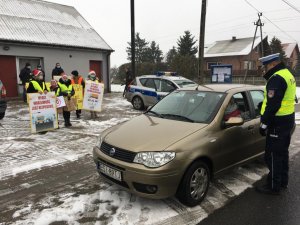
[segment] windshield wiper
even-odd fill
[[[161,114],[165,117],[175,117],[180,118],[184,120],[189,122],[193,122],[194,124],[195,121],[187,117],[181,115],[171,114]]]
[[[154,111],[150,110],[145,113],[151,113],[161,118],[162,118],[164,117],[160,114]]]

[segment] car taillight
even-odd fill
[[[4,86],[2,86],[1,91],[1,98],[5,98],[6,96],[6,90]]]

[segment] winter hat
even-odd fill
[[[72,75],[77,76],[79,75],[78,71],[76,70],[75,70],[71,72]]]
[[[34,77],[36,77],[42,72],[40,70],[34,69],[33,72],[32,72]]]
[[[91,70],[88,75],[96,75],[96,72],[93,70]]]
[[[31,64],[27,62],[25,65],[25,67],[31,66]]]

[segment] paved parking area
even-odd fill
[[[248,188],[252,188],[254,183],[266,174],[267,170],[262,161],[256,161],[235,169],[221,177],[212,181],[207,197],[200,205],[193,208],[186,207],[173,198],[161,200],[151,200],[134,196],[114,185],[102,182],[97,173],[92,158],[92,148],[99,133],[109,127],[143,113],[132,109],[132,105],[122,98],[120,93],[105,94],[103,105],[103,111],[96,120],[90,120],[89,112],[85,112],[82,119],[76,120],[74,112],[71,118],[72,128],[61,128],[43,135],[30,133],[28,108],[25,104],[19,101],[10,102],[6,117],[0,123],[0,219],[0,224],[102,224],[122,224],[126,225],[135,224],[195,224],[202,220],[217,209],[225,205]],[[291,158],[300,151],[300,134],[298,126],[291,147]],[[299,115],[297,115],[298,124],[300,119]]]

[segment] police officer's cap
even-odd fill
[[[274,61],[280,60],[279,59],[280,53],[276,53],[276,54],[269,55],[261,58],[259,58],[259,61],[264,65],[266,65]]]

